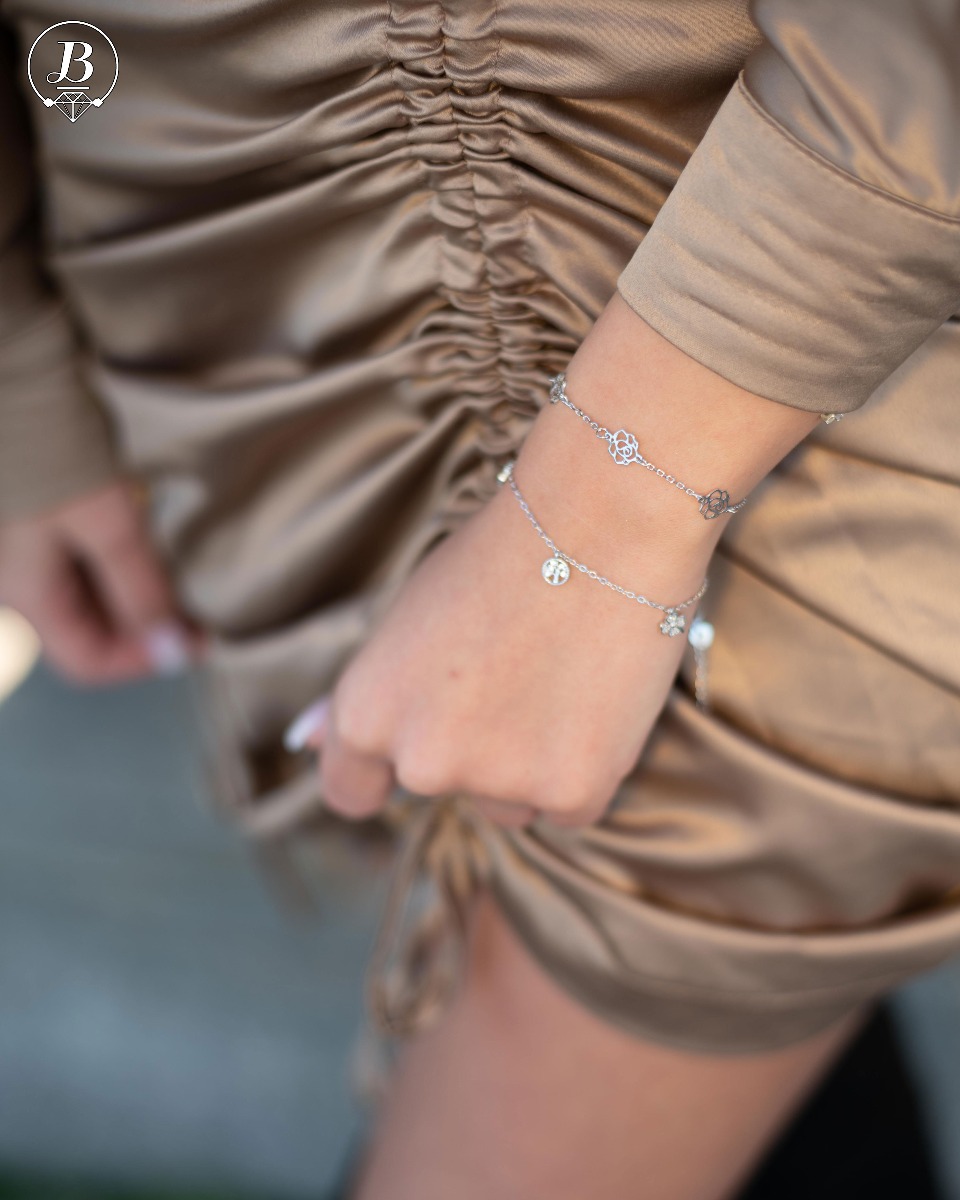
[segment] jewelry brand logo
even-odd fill
[[[90,108],[101,106],[116,85],[119,68],[118,54],[111,39],[99,28],[83,21],[65,21],[48,27],[35,40],[28,55],[27,72],[32,89],[46,107],[56,107],[73,123]]]

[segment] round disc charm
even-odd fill
[[[570,573],[570,568],[567,562],[560,558],[553,556],[544,561],[541,570],[542,576],[547,583],[556,586],[562,585],[568,580]]]

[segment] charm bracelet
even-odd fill
[[[595,431],[597,437],[606,441],[612,458],[620,465],[640,465],[698,502],[700,514],[706,519],[714,519],[724,513],[736,513],[746,504],[746,497],[731,505],[729,492],[719,487],[707,493],[701,494],[651,462],[640,452],[637,436],[623,428],[612,432],[594,420],[566,396],[566,375],[562,372],[550,378],[551,386],[549,396],[551,404],[561,403],[570,409]]]
[[[743,508],[747,501],[747,496],[731,505],[729,492],[718,487],[707,493],[701,494],[648,460],[640,451],[637,436],[625,429],[619,429],[613,432],[601,425],[569,399],[566,393],[566,375],[562,372],[550,378],[549,400],[553,404],[562,403],[580,417],[582,421],[595,431],[597,437],[607,442],[609,453],[618,465],[640,465],[698,502],[699,510],[704,519],[713,519],[725,513],[733,514]],[[840,420],[844,413],[820,413],[821,420],[828,424]]]
[[[513,473],[515,462],[511,460],[502,467],[497,476],[499,482],[509,484],[523,511],[552,552],[552,556],[543,562],[541,572],[543,579],[552,586],[559,586],[567,582],[573,568],[635,602],[658,610],[665,615],[659,625],[660,633],[673,638],[683,632],[686,626],[686,618],[681,610],[697,603],[707,590],[708,582],[706,577],[697,593],[681,603],[670,605],[661,604],[610,580],[560,550],[538,522],[516,483]]]
[[[573,568],[635,602],[655,609],[665,614],[659,625],[660,633],[670,637],[678,636],[686,627],[686,619],[681,610],[697,603],[705,593],[709,582],[706,577],[697,593],[677,605],[663,605],[610,580],[560,550],[538,522],[517,485],[513,473],[515,462],[511,459],[497,474],[497,482],[509,484],[522,510],[553,554],[542,563],[541,575],[552,587],[566,583]],[[609,451],[615,462],[621,465],[639,464],[697,501],[703,519],[713,519],[725,513],[735,513],[745,505],[747,497],[731,505],[728,491],[718,488],[702,495],[652,463],[641,454],[636,436],[623,428],[611,433],[566,397],[566,375],[562,372],[550,378],[550,403],[563,403],[595,431],[597,437],[607,442]],[[696,616],[689,631],[689,640],[696,658],[696,698],[699,708],[707,706],[707,652],[714,639],[714,627],[707,621]],[[821,419],[828,424],[840,420],[844,413],[820,413]]]

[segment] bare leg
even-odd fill
[[[865,1010],[815,1038],[779,1051],[755,1056],[703,1056],[637,1040],[604,1024],[561,992],[517,941],[490,898],[483,895],[475,916],[470,977],[457,1003],[439,1027],[415,1040],[403,1054],[355,1200],[632,1200],[724,1200],[747,1180],[760,1156],[867,1015]]]

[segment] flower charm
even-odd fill
[[[569,565],[564,559],[554,556],[544,561],[541,570],[542,576],[547,583],[556,586],[560,586],[568,580],[570,573]]]
[[[639,455],[638,442],[635,436],[624,429],[620,429],[609,436],[609,450],[611,455],[618,464],[626,465],[636,461],[642,461],[642,456]]]
[[[664,619],[659,626],[660,631],[665,635],[672,637],[676,636],[682,633],[685,627],[686,621],[684,616],[675,609],[667,609]]]
[[[728,491],[718,488],[700,498],[699,510],[705,519],[713,519],[725,512],[729,507],[730,497]]]

